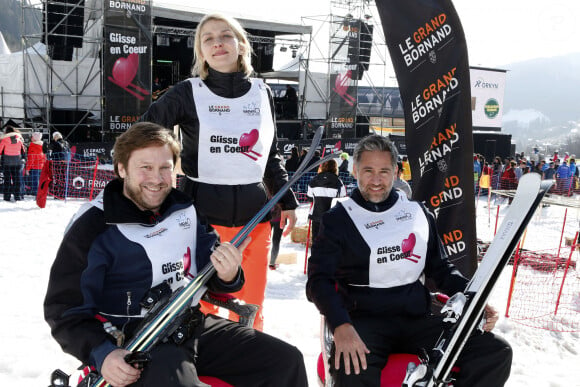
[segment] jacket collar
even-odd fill
[[[397,201],[399,197],[394,188],[392,188],[390,193],[388,197],[382,202],[378,203],[373,203],[368,201],[364,199],[358,188],[355,188],[350,197],[359,205],[369,211],[374,212],[383,212],[391,208]]]
[[[243,72],[223,73],[210,68],[208,76],[204,81],[211,91],[222,97],[229,98],[237,98],[242,96],[248,92],[251,86],[251,83],[248,77]]]

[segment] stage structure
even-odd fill
[[[6,63],[13,72],[9,86],[5,88],[3,75],[0,70],[2,117],[22,122],[22,126],[49,133],[59,130],[72,143],[87,142],[109,143],[138,118],[150,103],[161,95],[172,85],[190,76],[193,54],[193,43],[196,26],[208,10],[172,5],[168,8],[147,0],[137,2],[88,0],[22,0],[22,13],[34,16],[32,24],[29,17],[23,17],[22,33],[23,51],[0,58],[0,63]],[[234,15],[248,32],[255,55],[252,62],[258,77],[273,70],[274,52],[289,50],[294,56],[307,51],[312,27],[259,20]]]
[[[10,59],[16,71],[12,80],[13,91],[20,92],[20,96],[12,95],[14,103],[9,117],[22,120],[23,126],[47,133],[57,130],[62,131],[65,136],[76,141],[102,141],[102,135],[98,135],[101,116],[101,80],[100,69],[102,45],[102,2],[94,0],[64,0],[56,1],[22,0],[22,51],[14,54]]]
[[[308,17],[303,19],[316,23],[321,23],[326,27],[318,29],[318,35],[329,33],[324,37],[313,35],[311,43],[310,70],[322,64],[326,67],[326,82],[304,82],[305,86],[314,83],[316,89],[324,90],[323,99],[318,101],[307,101],[306,109],[315,110],[317,104],[325,104],[326,136],[333,138],[359,138],[371,132],[389,136],[400,146],[404,148],[404,117],[398,89],[386,85],[395,83],[389,57],[376,7],[373,2],[366,0],[332,0],[330,14],[322,17]],[[322,46],[320,42],[328,42],[328,47]]]

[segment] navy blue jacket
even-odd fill
[[[99,371],[105,357],[117,347],[110,335],[106,333],[101,322],[94,317],[98,314],[104,316],[129,338],[144,316],[139,303],[150,288],[159,284],[154,281],[154,265],[158,274],[163,270],[163,277],[182,282],[184,274],[197,272],[210,262],[209,257],[218,240],[216,232],[210,232],[198,221],[189,198],[184,194],[174,189],[164,201],[158,214],[141,210],[130,200],[123,195],[122,180],[112,180],[100,196],[80,209],[66,231],[50,273],[48,288],[44,303],[45,318],[51,328],[52,334],[64,351],[78,358],[82,363],[96,366]],[[206,285],[214,292],[233,292],[242,288],[244,281],[242,269],[232,283],[224,283],[215,274]],[[181,251],[173,247],[176,243],[176,234],[182,242],[195,247],[195,251],[187,252],[191,259],[186,260]],[[161,250],[164,257],[150,256],[152,247]],[[190,271],[185,269],[190,261]]]

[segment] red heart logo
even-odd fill
[[[114,63],[112,71],[112,75],[115,80],[121,87],[125,87],[132,82],[135,77],[137,73],[138,67],[138,59],[137,54],[132,54],[127,58],[120,58]]]
[[[184,255],[183,258],[184,270],[184,274],[189,278],[193,278],[193,275],[190,274],[192,260],[191,259],[191,251],[190,247],[187,247],[187,251]]]
[[[347,70],[344,74],[341,74],[336,77],[335,82],[335,91],[340,95],[345,95],[349,86],[351,78],[352,78],[352,72],[351,70]]]
[[[411,233],[408,238],[403,240],[402,245],[402,249],[403,253],[407,253],[412,252],[415,246],[416,242],[416,238],[414,234],[415,233]]]
[[[259,133],[257,129],[253,129],[248,133],[243,133],[239,141],[240,146],[245,147],[247,146],[250,150],[252,149],[254,145],[258,142],[259,137]]]

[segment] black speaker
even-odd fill
[[[371,52],[372,50],[373,26],[363,22],[361,23],[360,36],[359,63],[362,67],[364,71],[369,70]]]
[[[57,2],[51,1],[44,3],[45,11],[43,14],[45,19],[43,24],[44,30],[44,36],[43,41],[48,47],[48,55],[55,60],[72,60],[73,47],[82,47],[82,43],[84,20],[84,0],[62,0]]]
[[[274,44],[269,43],[253,42],[251,43],[253,52],[252,59],[252,66],[256,73],[261,73],[273,71]]]
[[[354,20],[350,22],[350,33],[348,49],[348,65],[356,65],[356,70],[353,70],[353,79],[361,80],[364,72],[369,69],[371,52],[372,50],[372,42],[373,26],[366,23],[360,20]]]

